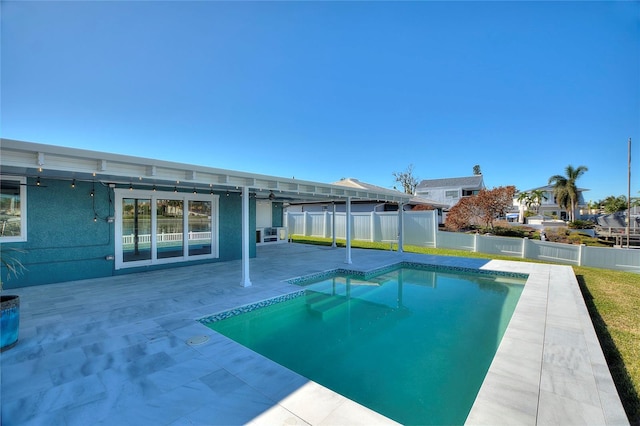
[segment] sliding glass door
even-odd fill
[[[211,219],[213,210],[212,206],[213,202],[209,201],[190,200],[188,214],[188,252],[189,256],[211,254],[212,252],[212,221]]]
[[[184,254],[184,201],[172,199],[158,199],[156,202],[156,215],[157,237],[156,252],[159,259],[174,257],[182,257]]]
[[[218,215],[218,196],[214,195],[179,193],[169,192],[116,189],[116,224],[115,228],[116,240],[116,269],[122,268],[218,257],[218,237],[217,233]]]
[[[122,233],[121,237],[122,241],[122,256],[124,262],[131,262],[147,260],[151,260],[151,200],[140,198],[124,198],[121,203],[122,211]]]

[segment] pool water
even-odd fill
[[[294,371],[386,416],[403,424],[463,424],[473,403],[522,291],[525,279],[498,275],[464,273],[425,269],[399,268],[364,280],[355,276],[337,276],[307,284],[297,297],[206,324],[211,328]]]

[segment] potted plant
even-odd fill
[[[0,352],[4,351],[16,345],[18,340],[19,328],[20,306],[20,299],[18,295],[6,295],[2,294],[0,297]],[[20,260],[14,257],[0,254],[1,265],[8,270],[7,278],[17,275],[23,271],[24,267]],[[3,285],[2,278],[0,275],[0,293],[3,289]]]

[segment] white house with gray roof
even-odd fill
[[[445,205],[450,208],[456,204],[464,197],[478,194],[480,190],[485,188],[482,174],[467,177],[447,178],[423,180],[417,185],[415,196],[428,199],[440,204]]]
[[[536,211],[540,215],[553,217],[562,220],[568,220],[570,216],[569,212],[563,207],[559,206],[554,195],[554,189],[552,185],[547,185],[519,192],[515,194],[513,203],[514,209],[518,209],[520,215],[524,215],[524,212],[528,207],[518,200],[521,193],[529,193],[535,191],[541,191],[543,197],[539,205],[533,205],[528,209]],[[578,188],[578,197],[576,207],[576,218],[579,218],[582,214],[586,214],[587,206],[583,193],[589,189],[582,188]]]

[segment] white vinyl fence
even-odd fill
[[[518,238],[439,231],[436,211],[421,211],[417,212],[402,212],[403,244],[426,247],[455,249],[476,252],[569,264],[574,265],[635,272],[640,273],[640,249],[608,248],[592,247]],[[374,242],[398,242],[400,217],[398,212],[352,212],[351,217],[352,240],[358,240]],[[333,224],[333,213],[328,212],[286,212],[285,223],[290,235],[298,235],[315,237],[332,238]],[[336,212],[336,239],[346,239],[346,213]]]

